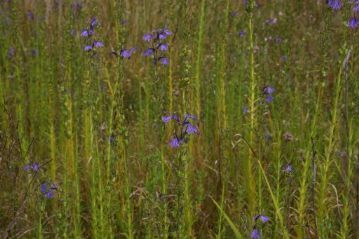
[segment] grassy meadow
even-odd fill
[[[307,238],[348,238],[359,239],[359,64],[359,2],[346,0],[177,0],[0,0],[0,238],[129,239],[178,239]]]

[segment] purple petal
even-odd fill
[[[285,164],[283,171],[286,173],[290,173],[294,170],[293,169],[292,165],[288,164],[286,166]]]
[[[327,3],[330,8],[334,10],[340,10],[342,6],[342,4],[341,0],[328,0]]]
[[[151,41],[154,37],[152,34],[144,34],[143,39],[143,40],[147,42]]]
[[[152,56],[154,54],[155,50],[156,49],[150,48],[146,49],[143,53],[143,56],[148,57],[148,56]]]
[[[47,185],[44,181],[40,186],[40,189],[41,193],[45,194],[47,191]]]
[[[163,40],[167,38],[167,34],[163,32],[159,32],[161,33],[158,33],[158,39]]]
[[[189,123],[187,124],[186,133],[190,135],[191,134],[199,133],[198,132],[198,127],[193,125]]]
[[[129,49],[129,51],[132,55],[136,50],[136,48],[133,47]]]
[[[271,86],[265,86],[263,89],[263,93],[266,94],[270,95],[274,93],[275,91],[275,89]]]
[[[251,239],[260,239],[260,234],[259,230],[255,228],[255,229],[252,230],[251,235]]]
[[[160,64],[164,65],[168,65],[169,63],[169,59],[165,57],[160,57],[159,60]]]
[[[28,164],[23,167],[23,168],[25,171],[29,171],[31,168],[32,167]]]
[[[163,115],[162,120],[164,123],[168,123],[172,118],[172,116],[164,116]]]
[[[90,24],[90,25],[93,29],[97,24],[97,20],[96,17],[92,17]]]
[[[175,148],[176,148],[180,147],[181,143],[181,141],[180,141],[176,138],[172,138],[174,139],[171,139],[169,143],[170,147]]]
[[[125,49],[122,49],[120,52],[120,56],[123,58],[130,58],[133,53],[135,50],[135,48],[130,48],[129,50]]]
[[[94,41],[93,45],[94,45],[95,48],[100,48],[104,47],[104,43],[100,41]]]
[[[273,100],[273,96],[271,95],[267,95],[265,99],[266,103],[268,103],[268,104],[272,102]]]
[[[164,33],[168,36],[172,35],[172,32],[166,28],[164,28],[163,30],[163,34]]]
[[[259,219],[264,223],[268,222],[270,220],[269,217],[262,215],[260,215]]]
[[[92,50],[92,46],[90,45],[86,45],[84,48],[85,52],[86,50],[87,52]]]
[[[86,37],[90,36],[90,32],[86,29],[82,31],[81,34],[82,37]]]
[[[54,191],[52,190],[50,190],[44,194],[46,198],[50,199],[54,197]]]
[[[168,44],[164,43],[160,43],[158,46],[158,49],[161,51],[167,51],[168,49]]]
[[[347,24],[349,28],[354,29],[359,26],[359,20],[354,17],[353,17],[349,19]]]
[[[35,172],[39,171],[40,167],[41,166],[37,163],[33,163],[31,166],[32,170]]]

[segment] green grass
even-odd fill
[[[256,1],[249,1],[247,8],[241,0],[154,1],[83,1],[81,10],[76,10],[75,1],[1,1],[0,7],[0,181],[2,188],[0,195],[0,235],[5,238],[209,238],[249,238],[254,227],[259,230],[263,238],[359,238],[359,174],[358,170],[359,140],[359,98],[357,29],[350,29],[344,24],[352,14],[348,3],[339,11],[333,11],[322,1]],[[180,148],[172,149],[168,144],[178,126],[174,121],[164,125],[160,117],[176,113],[181,116],[187,113],[196,114],[200,134],[191,136]],[[142,40],[143,34],[165,27],[174,33],[165,40],[169,45],[169,50],[163,54],[171,60],[167,66],[153,64],[152,59],[143,57],[142,53],[150,44]],[[104,42],[105,47],[88,53],[82,49],[93,41],[80,36],[81,31],[88,26],[94,15],[99,23],[92,38]],[[59,184],[53,199],[47,199],[40,191],[40,183],[46,182]],[[116,58],[110,51],[137,47],[131,59]],[[275,88],[272,103],[266,103],[263,88],[270,85]],[[35,161],[42,165],[39,173],[27,172],[22,167]],[[268,223],[253,220],[256,215],[266,215],[271,219]],[[288,163],[294,170],[290,173],[283,170]],[[276,24],[269,24],[265,20],[277,18]]]

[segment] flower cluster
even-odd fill
[[[33,164],[29,164],[25,165],[23,169],[26,171],[30,172],[30,171],[34,172],[38,172],[40,169],[40,165],[37,163],[31,163]]]
[[[55,193],[58,188],[58,185],[53,183],[52,184],[46,183],[48,182],[45,182],[41,183],[40,187],[40,191],[45,197],[49,199],[53,198]]]
[[[271,86],[266,86],[263,88],[263,92],[265,96],[265,99],[266,103],[271,103],[273,100],[273,94],[275,91],[275,89]]]
[[[264,224],[268,222],[270,220],[269,217],[262,215],[258,215],[254,217],[254,220],[255,224],[252,230],[251,235],[251,239],[258,239],[262,236],[260,236],[260,232],[256,225],[258,221]]]
[[[40,185],[40,191],[43,196],[48,199],[49,199],[53,198],[55,193],[58,188],[58,185],[54,183],[42,182]],[[48,163],[49,162],[46,162],[40,165],[39,163],[35,162],[36,163],[31,163],[26,165],[23,167],[24,171],[31,172],[35,173],[32,175],[34,179],[38,174],[37,173],[42,169],[44,165]],[[33,181],[32,179],[31,183]]]
[[[175,115],[165,116],[162,117],[162,121],[166,124],[172,120],[176,122],[179,127],[179,129],[175,131],[175,135],[169,142],[170,147],[174,148],[178,148],[188,140],[188,136],[192,134],[198,134],[199,132],[198,127],[192,123],[190,122],[197,120],[196,116],[189,114],[185,114],[183,121],[181,121],[179,116]]]
[[[147,48],[143,53],[143,56],[153,58],[153,60],[154,64],[155,64],[159,63],[163,65],[168,65],[169,63],[169,59],[163,55],[162,54],[167,51],[168,51],[169,47],[168,43],[165,42],[165,39],[173,33],[166,28],[163,29],[160,29],[153,32],[144,34],[143,39],[144,41],[149,43],[151,47]]]
[[[348,2],[351,7],[353,15],[347,22],[347,26],[352,29],[354,29],[358,27],[359,25],[359,20],[356,16],[356,15],[359,11],[359,0],[348,0]],[[333,10],[340,10],[343,6],[342,0],[327,0],[327,5]]]
[[[85,38],[89,39],[88,42],[90,44],[85,45],[84,50],[88,52],[89,52],[96,49],[96,48],[100,48],[104,47],[104,43],[101,41],[96,40],[92,40],[91,38],[94,34],[95,26],[97,26],[98,23],[96,18],[94,16],[91,20],[90,25],[88,29],[84,29],[81,33],[81,36]]]

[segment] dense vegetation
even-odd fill
[[[180,0],[53,0],[1,0],[0,6],[0,235],[4,238],[217,238],[359,238],[359,83],[358,54],[359,2],[354,0],[303,0],[297,1],[275,0]]]

